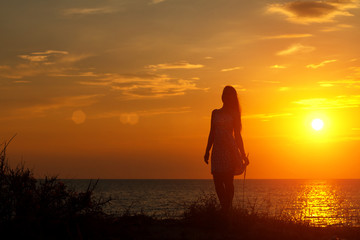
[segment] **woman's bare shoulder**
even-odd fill
[[[213,109],[212,114],[213,115],[219,111],[219,109]]]

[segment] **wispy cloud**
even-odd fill
[[[93,72],[80,72],[78,73],[59,73],[49,74],[49,76],[60,77],[96,77],[100,76],[100,75]]]
[[[16,65],[12,66],[8,66],[0,67],[0,77],[12,79],[21,79],[21,78],[39,75],[53,76],[68,75],[72,75],[74,71],[73,63],[80,61],[93,55],[88,54],[71,54],[67,51],[53,50],[48,50],[44,51],[40,51],[24,54],[18,55],[19,59],[21,59]],[[89,74],[89,72],[84,72],[80,74]],[[75,73],[78,75],[80,73]]]
[[[340,80],[324,81],[319,81],[320,86],[325,87],[329,87],[342,85],[349,86],[355,86],[353,85],[360,87],[360,79],[342,79],[344,80]]]
[[[282,87],[278,88],[278,91],[286,91],[290,90],[290,87]]]
[[[66,96],[62,97],[58,97],[45,100],[43,103],[36,104],[21,108],[14,109],[9,113],[7,117],[0,118],[0,120],[26,119],[29,119],[39,117],[45,117],[53,111],[58,111],[62,109],[73,109],[90,106],[96,103],[102,95],[98,94],[94,94],[92,95]]]
[[[34,105],[30,107],[19,109],[18,112],[31,114],[42,114],[47,111],[52,110],[54,110],[62,108],[75,108],[80,107],[89,106],[97,102],[97,98],[103,95],[95,94],[93,95],[85,95],[75,96],[61,97],[50,99],[48,103]]]
[[[329,32],[340,31],[340,30],[353,28],[353,26],[348,24],[337,24],[337,25],[329,27],[326,27],[321,30],[321,31],[325,32]]]
[[[6,70],[10,69],[10,66],[6,65],[0,65],[0,70]]]
[[[310,64],[305,67],[309,68],[316,69],[320,67],[322,67],[329,63],[335,62],[338,60],[325,60],[318,64]]]
[[[118,10],[114,8],[108,7],[100,7],[96,8],[72,8],[64,10],[63,13],[65,15],[90,15],[103,14],[107,14],[117,12]]]
[[[276,81],[264,80],[252,80],[252,82],[256,82],[270,84],[277,84],[282,83],[280,81]]]
[[[39,52],[35,52],[28,54],[23,55],[19,55],[19,57],[23,59],[28,60],[31,62],[44,62],[49,60],[47,59],[51,56],[63,55],[67,55],[70,54],[66,51],[50,50],[46,50],[48,51]]]
[[[208,90],[206,89],[197,87],[196,82],[199,79],[195,78],[185,79],[178,78],[174,78],[164,74],[161,75],[148,73],[148,74],[131,75],[107,74],[102,77],[95,79],[91,81],[79,81],[78,83],[83,85],[92,86],[101,86],[108,87],[115,91],[119,91],[120,95],[124,98],[128,99],[151,98],[160,98],[168,96],[184,95],[187,91],[194,90]]]
[[[299,43],[295,44],[294,44],[289,47],[288,48],[278,52],[277,55],[282,56],[295,54],[300,53],[306,53],[311,52],[315,50],[315,47],[309,46],[305,46]]]
[[[303,99],[296,101],[292,102],[294,103],[303,106],[304,109],[330,109],[351,108],[356,108],[360,106],[360,95],[352,95],[348,96],[342,95],[341,96],[337,96],[334,98],[317,98]]]
[[[283,69],[288,68],[286,66],[282,65],[276,65],[278,64],[270,66],[271,69]]]
[[[151,0],[150,3],[151,4],[158,4],[167,0]]]
[[[222,69],[221,68],[221,72],[227,72],[236,70],[240,70],[244,68],[245,67],[239,66],[235,67]]]
[[[247,119],[261,119],[263,121],[269,121],[269,119],[274,118],[288,117],[294,115],[290,113],[268,113],[266,114],[255,114],[242,116],[242,118]]]
[[[323,87],[332,87],[335,85],[331,83],[320,83],[320,86]]]
[[[284,35],[280,35],[266,36],[262,37],[262,39],[287,39],[300,38],[305,38],[314,36],[311,34],[282,34]]]
[[[199,90],[194,81],[192,80],[176,79],[166,75],[162,76],[155,77],[151,79],[134,79],[126,82],[112,83],[111,89],[120,91],[129,98],[159,98],[163,97],[170,96],[184,95],[186,91],[193,90]]]
[[[165,108],[146,110],[129,112],[115,111],[101,113],[90,117],[90,118],[95,119],[116,118],[117,118],[122,122],[120,123],[134,125],[138,123],[141,117],[153,116],[157,115],[176,114],[181,114],[191,112],[191,108],[189,107],[178,107],[174,108]]]
[[[61,54],[66,55],[70,53],[66,51],[52,50],[45,50],[47,51],[38,52],[34,52],[31,54],[36,55],[44,55],[57,54]]]
[[[15,80],[14,83],[19,83],[19,84],[24,83],[27,84],[25,83],[29,83],[32,81],[20,80]]]
[[[232,84],[232,85],[236,90],[238,92],[243,92],[247,90],[247,89],[242,86],[243,85]]]
[[[167,114],[179,114],[191,112],[191,107],[185,106],[183,107],[161,108],[146,110],[135,111],[131,112],[115,111],[100,113],[92,116],[91,118],[95,119],[110,118],[118,118],[125,113],[128,114],[135,114],[142,117],[147,116],[151,116]]]
[[[181,62],[170,63],[166,63],[153,65],[149,65],[144,68],[155,70],[160,70],[177,69],[193,69],[202,68],[205,66],[201,64],[192,64],[185,61],[179,61]]]
[[[338,16],[354,16],[347,10],[349,9],[358,8],[359,6],[357,0],[333,1],[313,1],[295,1],[291,2],[281,3],[272,4],[268,5],[267,12],[272,13],[278,13],[285,16],[288,21],[290,22],[302,24],[316,23],[331,22],[335,22],[334,18]]]
[[[169,96],[183,95],[190,90],[208,90],[205,88],[200,88],[196,85],[199,78],[193,77],[185,78],[172,77],[166,74],[157,74],[157,70],[164,69],[194,69],[204,67],[200,64],[194,64],[183,61],[179,62],[153,65],[146,66],[146,72],[130,74],[104,73],[100,73],[93,71],[85,71],[90,69],[74,68],[73,63],[91,55],[86,54],[78,55],[71,54],[67,51],[53,50],[47,50],[43,51],[39,51],[28,54],[19,57],[27,62],[19,64],[14,67],[3,67],[0,72],[1,77],[6,77],[10,76],[15,79],[22,79],[26,81],[26,77],[40,76],[68,78],[72,78],[72,82],[91,87],[100,87],[107,88],[111,90],[119,92],[119,98],[126,99],[153,98],[159,98]],[[35,59],[40,57],[42,59]]]
[[[19,57],[23,59],[28,60],[31,62],[43,62],[48,60],[48,56],[44,55],[19,55]]]

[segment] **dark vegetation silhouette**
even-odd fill
[[[42,179],[36,179],[33,172],[23,165],[11,168],[6,156],[6,150],[10,141],[1,144],[0,163],[0,239],[103,239],[107,240],[114,239],[247,239],[251,240],[264,239],[277,239],[281,240],[296,239],[320,240],[341,239],[353,240],[360,239],[360,228],[342,227],[314,228],[303,222],[284,217],[271,217],[265,214],[260,214],[253,210],[249,211],[235,206],[229,215],[224,215],[215,195],[202,195],[195,201],[184,204],[184,212],[181,218],[162,218],[150,216],[143,212],[136,212],[129,209],[118,215],[112,215],[104,212],[104,207],[112,200],[93,196],[97,181],[89,183],[87,190],[83,192],[77,192],[69,187],[56,177],[46,177]]]
[[[3,143],[0,158],[0,232],[18,236],[19,237],[34,238],[42,236],[53,236],[59,239],[65,239],[68,237],[81,236],[81,227],[87,224],[90,220],[104,217],[103,206],[108,203],[111,199],[94,198],[94,192],[97,182],[90,182],[86,191],[82,192],[78,192],[70,188],[56,177],[46,177],[43,179],[36,179],[32,171],[22,164],[12,168],[9,163],[6,157],[6,151],[8,146],[12,139]]]

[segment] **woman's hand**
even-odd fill
[[[248,164],[249,166],[249,157],[248,159],[249,154],[245,155],[246,154],[243,154],[243,158],[245,162],[246,167]]]
[[[209,152],[207,151],[204,156],[204,160],[206,164],[208,164],[209,156]]]

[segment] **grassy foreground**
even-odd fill
[[[152,217],[142,213],[133,213],[126,211],[120,215],[109,215],[104,212],[103,207],[111,201],[110,199],[97,198],[93,195],[96,184],[89,183],[88,189],[83,192],[78,192],[68,187],[60,180],[55,177],[47,178],[40,180],[34,178],[32,171],[22,166],[11,168],[6,158],[6,148],[10,142],[5,142],[2,146],[0,157],[0,239],[115,239],[247,239],[251,240],[264,239],[292,239],[327,240],[344,239],[351,240],[360,239],[360,228],[348,227],[335,227],[319,228],[311,227],[303,223],[281,218],[265,216],[238,208],[233,209],[231,213],[225,215],[220,212],[216,197],[212,195],[204,195],[197,200],[184,206],[184,213],[181,218],[171,219],[163,219]]]

